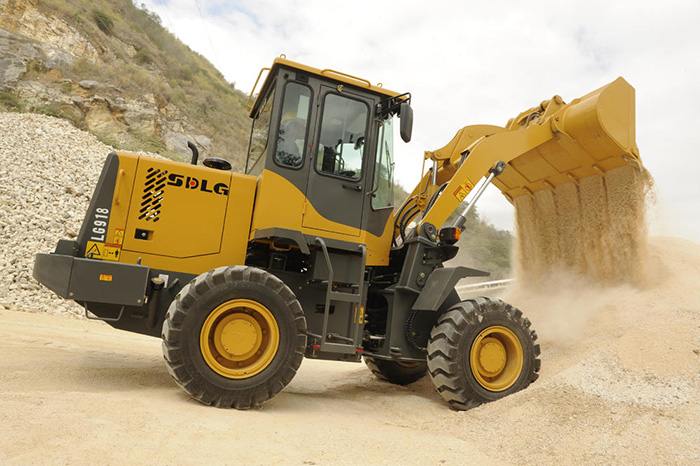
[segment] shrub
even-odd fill
[[[156,153],[161,154],[166,151],[166,147],[164,142],[153,135],[147,134],[140,134],[138,133],[133,135],[136,143],[135,147],[130,146],[126,149],[133,150],[139,150],[152,153]]]
[[[37,60],[33,59],[28,62],[26,66],[28,70],[21,77],[26,80],[33,79],[39,77],[45,74],[47,70],[43,63]]]
[[[71,122],[75,127],[82,128],[84,121],[84,117],[80,111],[72,107],[58,104],[59,103],[51,103],[34,107],[30,110],[34,113],[60,118]]]
[[[137,64],[142,65],[142,66],[148,64],[152,63],[153,60],[151,56],[148,51],[144,49],[139,49],[134,58]]]
[[[192,69],[188,68],[183,68],[181,69],[180,69],[178,74],[180,79],[186,81],[193,81],[194,75]]]
[[[104,144],[112,147],[116,149],[120,149],[121,147],[118,140],[112,135],[103,133],[102,132],[89,130],[89,132],[95,136],[98,140]]]
[[[6,108],[6,110],[19,112],[23,111],[23,106],[18,96],[7,92],[0,92],[0,107]]]
[[[32,112],[34,113],[60,118],[61,114],[60,110],[57,105],[53,104],[45,105],[37,106],[32,108]]]
[[[112,35],[114,28],[114,23],[111,17],[105,13],[97,9],[92,9],[92,15],[99,29],[103,31],[105,34]]]

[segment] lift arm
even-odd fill
[[[521,113],[504,127],[481,125],[463,127],[446,146],[424,156],[433,164],[397,215],[399,226],[396,233],[400,235],[401,215],[411,209],[422,214],[418,227],[427,223],[439,228],[458,207],[476,184],[500,162],[505,162],[506,168],[492,181],[511,203],[515,197],[530,195],[539,190],[550,189],[630,163],[642,167],[635,139],[635,116],[634,88],[621,77],[609,84],[567,104],[557,96]],[[404,227],[410,220],[408,215],[403,218]]]

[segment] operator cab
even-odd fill
[[[290,244],[313,243],[316,237],[322,237],[334,247],[355,247],[358,243],[367,244],[371,252],[373,242],[391,243],[383,239],[393,232],[391,220],[393,210],[394,118],[400,116],[400,134],[405,141],[410,140],[412,119],[409,94],[401,94],[373,85],[368,81],[331,70],[320,70],[279,58],[274,61],[254,103],[250,106],[253,123],[245,173],[259,177],[255,211],[250,239],[288,239]]]

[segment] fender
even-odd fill
[[[461,266],[456,267],[452,267],[436,269],[430,274],[424,287],[412,307],[413,310],[430,311],[437,311],[454,288],[458,281],[465,277],[490,276],[488,272]]]

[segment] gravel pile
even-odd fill
[[[650,371],[639,374],[626,367],[613,355],[602,353],[582,361],[560,373],[555,382],[558,387],[570,386],[579,390],[586,395],[600,398],[612,404],[636,405],[657,410],[668,407],[674,407],[689,403],[696,393],[698,388],[698,379],[697,374],[669,378],[662,377]]]
[[[52,252],[60,238],[76,238],[106,156],[113,148],[101,143],[92,135],[77,129],[66,121],[41,115],[10,113],[0,113],[0,308],[37,312],[64,313],[82,315],[82,308],[73,302],[61,299],[33,279],[32,274],[34,255],[39,252]]]

